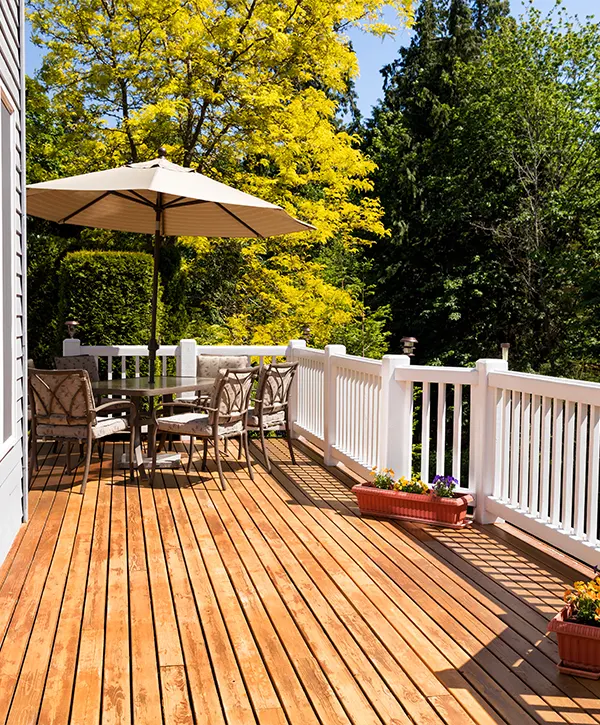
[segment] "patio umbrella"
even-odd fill
[[[295,219],[280,207],[211,179],[190,168],[183,167],[168,161],[164,149],[160,149],[158,158],[145,162],[128,164],[122,167],[29,185],[27,189],[27,214],[56,222],[121,231],[154,234],[154,258],[151,331],[149,346],[149,378],[154,383],[156,353],[158,348],[156,336],[159,262],[160,247],[164,236],[248,237],[265,237],[311,230],[313,226]]]

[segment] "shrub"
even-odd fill
[[[133,252],[93,251],[78,251],[67,254],[60,265],[59,320],[77,319],[80,324],[80,336],[84,344],[95,345],[124,344],[146,344],[150,336],[153,260],[149,254]]]

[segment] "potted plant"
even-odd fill
[[[450,476],[435,476],[431,487],[422,481],[417,473],[409,480],[403,477],[395,481],[393,469],[378,470],[373,468],[373,482],[355,485],[352,490],[356,494],[361,514],[427,523],[456,528],[463,528],[471,523],[466,517],[468,507],[473,501],[472,495],[455,493],[456,479]]]
[[[593,679],[600,679],[600,573],[588,582],[578,581],[564,594],[565,606],[548,624],[548,631],[555,632],[557,636],[560,661],[558,669],[565,673]]]

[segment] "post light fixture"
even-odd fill
[[[417,338],[404,336],[400,341],[403,346],[403,354],[404,354],[410,357],[413,357],[415,353],[415,349],[418,342]]]
[[[310,326],[307,322],[302,326],[301,339],[304,339],[308,345],[312,339],[312,335]]]
[[[65,324],[69,338],[73,339],[77,328],[79,325],[78,321],[74,320],[70,320],[65,322]]]
[[[502,360],[504,361],[508,361],[509,351],[510,347],[510,343],[505,342],[507,343],[501,343],[501,348]]]

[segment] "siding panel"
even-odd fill
[[[0,461],[0,564],[4,558],[25,515],[26,501],[22,493],[27,490],[26,449],[27,432],[26,367],[27,354],[25,334],[26,326],[25,282],[22,276],[25,268],[25,237],[24,196],[25,192],[24,125],[24,69],[23,65],[24,11],[22,0],[0,0],[0,86],[7,95],[15,111],[14,119],[16,128],[15,151],[16,214],[13,237],[11,241],[14,266],[14,276],[13,280],[15,300],[12,336],[16,339],[15,357],[16,369],[16,444]],[[3,319],[3,334],[10,334],[10,328]]]

